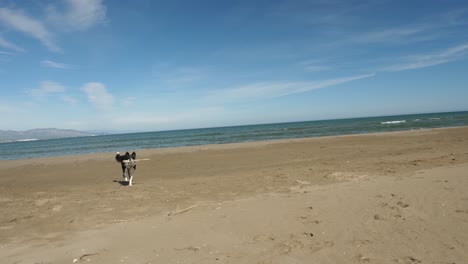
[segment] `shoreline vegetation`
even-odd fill
[[[468,127],[447,128],[281,140],[158,149],[137,150],[137,159],[149,159],[138,164],[133,187],[123,186],[120,166],[110,152],[82,155],[0,161],[0,258],[9,263],[71,263],[76,262],[111,263],[305,263],[309,262],[360,263],[465,263],[468,257],[465,249],[468,245]]]

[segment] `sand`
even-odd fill
[[[120,165],[113,160],[114,153],[9,161],[0,161],[0,263],[238,263],[458,263],[468,263],[468,142],[468,127],[331,137],[137,151],[138,158],[151,159],[139,162],[133,187],[123,186]]]

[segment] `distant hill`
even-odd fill
[[[71,137],[93,136],[98,134],[93,133],[85,132],[74,130],[67,129],[45,128],[35,129],[24,131],[0,130],[0,142],[12,141],[42,139],[64,138]]]

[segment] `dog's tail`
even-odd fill
[[[119,151],[118,153],[117,151],[115,158],[115,159],[117,162],[121,162],[126,159],[125,156],[120,155]]]

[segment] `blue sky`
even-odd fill
[[[16,1],[0,0],[0,98],[1,130],[21,130],[50,127],[84,130],[147,131],[368,116],[447,111],[468,110],[468,1],[353,1],[349,0],[271,1],[147,1],[60,0]]]

